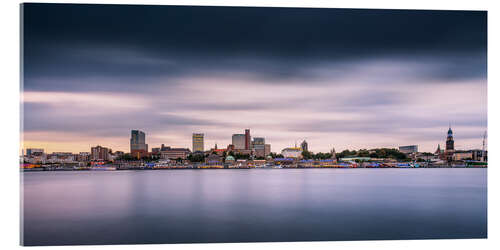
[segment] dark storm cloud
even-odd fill
[[[381,50],[385,51],[430,49],[440,51],[454,51],[468,49],[483,49],[486,42],[486,13],[474,11],[425,11],[337,9],[289,8],[208,7],[108,5],[87,5],[25,4],[25,34],[29,40],[38,39],[47,42],[55,42],[54,46],[77,41],[89,44],[120,44],[148,48],[154,54],[165,48],[175,51],[185,51],[209,53],[220,52],[243,53],[247,54],[264,53],[271,55],[296,56],[327,55],[346,55],[350,57],[357,52],[373,52],[379,54]]]
[[[252,57],[236,58],[230,57],[222,58],[182,56],[174,57],[147,57],[143,54],[126,50],[98,49],[83,49],[73,48],[64,50],[69,52],[62,55],[56,55],[45,59],[25,75],[25,86],[27,90],[42,90],[49,91],[53,90],[76,91],[118,91],[124,92],[141,90],[147,92],[147,87],[164,86],[169,87],[178,85],[180,80],[186,77],[217,77],[238,76],[266,84],[270,82],[274,85],[287,85],[302,84],[303,80],[311,84],[331,84],[332,79],[341,80],[355,75],[366,76],[370,79],[367,83],[376,83],[385,84],[395,82],[402,84],[411,84],[416,82],[427,83],[454,81],[462,81],[470,79],[486,79],[486,54],[476,53],[466,53],[450,56],[416,56],[411,58],[404,56],[369,58],[360,61],[344,60],[346,61],[307,60],[288,61],[277,58],[258,58]],[[365,72],[366,68],[377,64],[384,68],[384,63],[389,63],[388,67],[398,67],[390,72],[390,77],[382,68],[377,72]],[[317,71],[322,69],[326,74]],[[161,83],[156,79],[162,79]]]
[[[363,10],[359,9],[269,8],[102,5],[24,4],[24,51],[25,89],[50,90],[99,91],[105,89],[107,85],[83,86],[68,79],[107,78],[121,79],[121,85],[137,85],[146,84],[148,79],[158,77],[174,78],[197,75],[222,75],[226,72],[246,72],[280,83],[291,84],[286,80],[297,78],[314,80],[316,76],[311,70],[319,66],[329,65],[330,77],[342,77],[346,70],[366,59],[387,58],[426,64],[430,61],[436,62],[433,68],[424,68],[425,76],[431,79],[449,79],[486,78],[486,12],[472,11]],[[63,86],[38,80],[45,78],[66,81]]]

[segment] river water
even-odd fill
[[[376,240],[458,238],[485,238],[487,234],[487,169],[252,169],[230,170],[163,170],[127,171],[21,172],[22,196],[22,239],[24,245],[111,244],[152,243],[296,241]]]

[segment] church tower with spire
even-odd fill
[[[446,150],[449,151],[454,151],[454,144],[453,133],[450,125],[447,135],[446,144]]]
[[[453,132],[451,128],[451,123],[447,134],[446,145],[445,153],[446,159],[449,163],[450,162],[453,160],[454,150],[454,145]]]
[[[440,155],[441,153],[440,145],[439,143],[435,152],[435,155]]]
[[[336,153],[335,148],[331,148],[333,149],[330,151],[331,155],[331,160],[332,158],[333,162],[337,162]]]

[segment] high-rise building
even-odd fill
[[[250,129],[245,129],[245,148],[246,150],[250,149],[251,138],[250,133]]]
[[[234,149],[236,149],[241,150],[246,148],[246,135],[244,134],[233,134],[232,137],[232,145],[234,145]]]
[[[252,144],[254,149],[258,149],[262,148],[263,150],[265,143],[265,138],[261,137],[254,137],[253,140]]]
[[[100,146],[96,146],[91,148],[91,160],[98,161],[105,161],[109,160],[109,149],[105,147]]]
[[[256,156],[259,157],[263,157],[266,155],[265,152],[265,138],[261,137],[255,137],[253,138],[252,147]]]
[[[193,152],[203,152],[204,150],[204,134],[202,133],[193,133],[192,136],[192,141],[193,147],[192,145]]]
[[[301,147],[302,151],[308,151],[308,144],[305,139],[301,144]]]
[[[145,133],[139,130],[131,130],[130,147],[130,151],[133,155],[136,152],[148,152],[148,146],[146,143],[145,137]]]

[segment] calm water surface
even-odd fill
[[[251,169],[247,170],[184,170],[85,172],[36,172],[22,173],[24,215],[22,220],[24,245],[103,244],[155,243],[284,241],[418,239],[451,238],[485,238],[487,234],[487,169]]]

